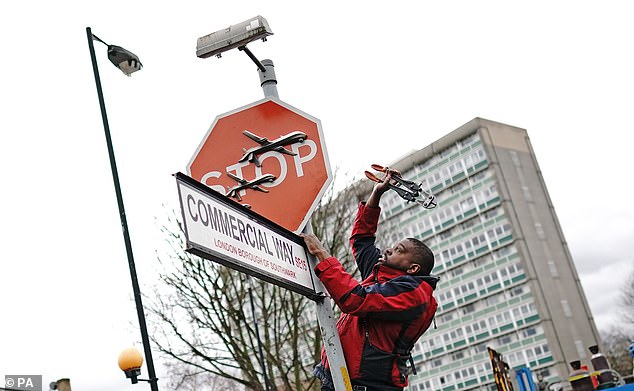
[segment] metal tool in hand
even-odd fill
[[[392,190],[396,191],[399,196],[408,202],[414,202],[418,203],[427,209],[434,209],[437,205],[437,201],[435,196],[429,192],[422,189],[421,185],[411,181],[403,179],[400,174],[392,174],[392,179],[396,184],[390,183],[388,185]],[[367,178],[375,182],[379,183],[383,182],[383,179],[378,177],[370,171],[364,171]],[[371,167],[375,170],[380,172],[387,173],[388,168],[377,164],[372,164]]]

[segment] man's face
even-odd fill
[[[403,239],[394,246],[385,250],[382,257],[382,261],[385,265],[395,269],[400,270],[409,274],[416,274],[420,269],[420,265],[414,263],[413,244],[408,239]]]

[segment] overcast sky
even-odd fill
[[[276,35],[248,47],[261,59],[270,58],[275,62],[280,99],[322,120],[331,165],[357,176],[372,163],[389,163],[413,149],[422,148],[477,116],[527,129],[599,330],[607,328],[617,320],[616,298],[633,266],[634,204],[631,199],[633,156],[632,94],[634,90],[633,7],[628,1],[434,2],[324,1],[305,3],[287,1],[183,2],[143,1],[5,1],[0,9],[0,41],[3,55],[0,76],[0,161],[4,172],[0,204],[3,222],[0,270],[0,387],[6,374],[43,374],[45,383],[68,376],[76,391],[144,389],[148,384],[129,385],[117,366],[118,352],[140,340],[123,240],[85,32],[87,25],[104,41],[127,48],[140,56],[145,68],[128,79],[107,61],[105,46],[95,43],[135,257],[143,290],[155,283],[155,251],[161,239],[154,221],[176,206],[175,172],[183,171],[216,116],[263,98],[255,66],[244,53],[234,50],[218,58],[199,59],[195,56],[196,38],[260,14],[267,19]],[[163,358],[154,355],[159,369]]]

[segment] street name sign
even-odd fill
[[[214,190],[181,173],[176,173],[176,178],[186,238],[186,251],[306,296],[314,300],[323,296],[316,293],[307,253],[303,239],[297,235]]]

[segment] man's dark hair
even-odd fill
[[[406,238],[413,244],[414,262],[421,266],[421,268],[417,275],[429,275],[434,267],[434,255],[430,248],[421,241],[417,239],[413,238]]]

